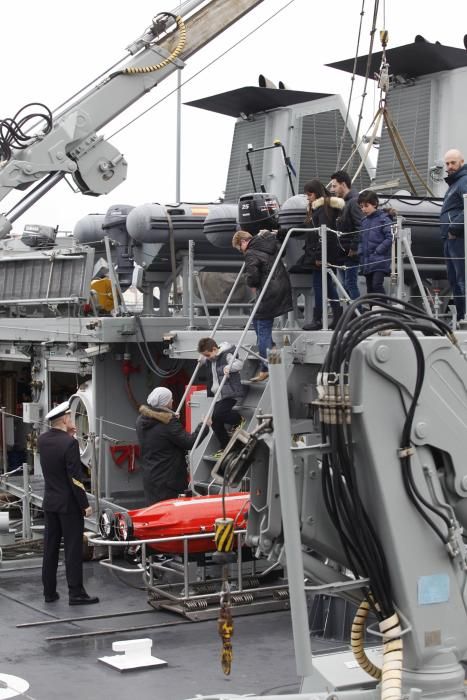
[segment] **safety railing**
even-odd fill
[[[209,337],[214,338],[216,333],[223,318],[234,294],[240,281],[245,268],[245,263],[243,263],[232,287],[218,317]],[[180,414],[190,390],[193,385],[202,363],[199,359],[188,384],[176,410],[176,414]]]
[[[193,456],[204,435],[205,429],[209,422],[213,413],[215,405],[228,378],[232,366],[240,350],[244,344],[244,340],[264,296],[279,264],[288,241],[292,233],[299,232],[309,232],[310,229],[302,229],[292,228],[287,233],[278,251],[273,264],[256,300],[247,322],[241,333],[226,369],[228,373],[225,373],[210,404],[189,456],[190,489],[197,494],[193,479]]]

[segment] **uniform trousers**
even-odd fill
[[[42,577],[45,597],[53,596],[56,592],[57,578],[57,571],[60,545],[62,537],[64,541],[65,564],[66,576],[70,595],[82,594],[83,588],[82,553],[83,549],[84,518],[78,507],[73,504],[66,513],[48,511],[44,511],[45,521],[44,546]]]

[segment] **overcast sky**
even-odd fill
[[[2,2],[0,19],[2,27],[0,50],[2,69],[0,118],[11,117],[25,103],[36,100],[55,107],[125,54],[125,47],[140,35],[157,12],[174,10],[178,2],[138,0],[130,4],[121,0],[82,0],[74,4],[52,0],[22,0],[20,12],[16,3]],[[350,74],[323,67],[325,63],[353,57],[355,53],[362,0],[335,0],[327,5],[310,0],[295,0],[264,27],[187,84],[182,93],[183,102],[256,83],[259,72],[296,90],[341,93],[346,104],[350,86]],[[176,99],[172,95],[111,141],[125,156],[129,165],[127,181],[105,197],[91,198],[72,192],[65,182],[61,182],[16,223],[18,231],[26,223],[58,224],[62,230],[71,230],[78,219],[90,212],[104,212],[112,203],[139,204],[152,201],[167,203],[175,201],[175,137]],[[216,201],[222,193],[226,181],[234,119],[184,105],[182,112],[182,201]],[[467,29],[467,0],[450,0],[442,5],[420,0],[381,0],[378,27],[389,30],[389,48],[412,42],[416,34],[421,34],[428,40],[463,48],[463,36]],[[185,81],[224,51],[287,4],[290,0],[265,0],[262,4],[188,61],[182,75]],[[100,133],[107,136],[144,109],[160,100],[177,85],[173,75]],[[365,1],[364,23],[359,54],[367,54],[374,2]],[[8,211],[20,197],[20,192],[14,192],[0,202],[0,211]],[[362,88],[359,81],[354,92],[352,110],[355,117],[360,106]],[[367,113],[373,111],[374,91],[372,86],[367,99]],[[379,36],[375,38],[375,51],[380,50]]]

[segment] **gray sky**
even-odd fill
[[[74,5],[52,1],[23,0],[20,14],[15,3],[2,3],[0,55],[2,59],[0,118],[10,117],[25,103],[38,100],[53,108],[125,54],[124,48],[144,31],[156,13],[174,9],[176,2],[138,0],[130,4],[121,0],[82,0]],[[323,67],[325,63],[352,57],[355,53],[362,0],[336,0],[328,5],[310,0],[295,1],[252,36],[187,84],[182,93],[183,102],[256,83],[258,74],[263,73],[276,82],[281,79],[291,89],[340,93],[347,104],[351,75]],[[70,230],[78,219],[90,212],[104,212],[112,204],[168,203],[175,201],[175,135],[176,101],[173,95],[115,137],[112,143],[124,153],[129,165],[127,181],[105,197],[91,198],[72,193],[65,182],[60,183],[16,223],[18,231],[26,223],[59,224],[61,229]],[[186,106],[182,110],[182,201],[215,201],[220,196],[225,184],[235,119]],[[381,0],[377,26],[389,30],[389,48],[412,42],[416,34],[421,34],[428,40],[463,48],[463,35],[467,30],[467,1],[450,0],[441,8],[432,1]],[[289,0],[265,0],[261,5],[187,62],[182,74],[185,81],[286,4]],[[101,133],[106,136],[171,91],[176,86],[176,78],[171,76]],[[359,54],[367,54],[374,3],[367,0]],[[351,112],[356,118],[361,102],[362,82],[357,81]],[[8,211],[22,194],[14,192],[0,202],[0,211]],[[366,113],[371,119],[376,97],[372,82],[367,99]],[[381,50],[378,35],[374,51]]]

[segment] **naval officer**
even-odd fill
[[[88,595],[83,586],[82,555],[83,547],[84,516],[89,516],[91,512],[82,478],[83,469],[77,440],[73,436],[74,428],[68,400],[55,407],[46,415],[45,420],[50,421],[51,429],[39,436],[38,447],[45,486],[43,504],[45,523],[44,546],[42,576],[45,602],[49,603],[58,600],[59,595],[56,589],[59,551],[62,536],[64,541],[65,565],[69,594],[69,605],[77,605],[98,603],[100,599]]]

